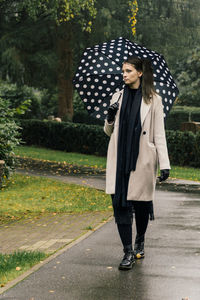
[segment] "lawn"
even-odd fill
[[[170,177],[173,178],[183,179],[195,181],[200,181],[200,170],[199,168],[185,167],[175,166],[171,166],[172,169],[170,171]]]
[[[93,155],[89,155],[77,153],[65,152],[61,151],[42,148],[36,147],[24,146],[20,146],[15,149],[15,154],[21,157],[26,157],[38,159],[43,160],[47,160],[57,162],[72,164],[88,167],[89,166],[93,167],[97,167],[103,170],[106,166],[106,158]]]
[[[107,195],[102,191],[80,185],[62,183],[62,182],[42,177],[27,176],[16,174],[12,176],[12,177],[7,186],[1,190],[0,222],[3,223],[13,220],[32,217],[49,213],[61,213],[65,212],[76,213],[80,213],[84,211],[103,211],[112,209],[109,195]]]
[[[16,155],[23,157],[29,157],[44,160],[59,162],[64,162],[81,166],[89,166],[102,169],[105,169],[106,165],[106,157],[102,157],[91,155],[87,155],[76,153],[70,153],[54,150],[36,147],[20,146],[15,151]],[[189,167],[171,166],[170,175],[171,178],[185,179],[188,180],[200,181],[200,169],[194,168]]]
[[[29,269],[36,264],[44,260],[48,255],[44,253],[33,251],[35,252],[20,251],[22,252],[17,252],[10,254],[0,254],[0,287],[3,287],[7,282],[12,280],[20,275]]]

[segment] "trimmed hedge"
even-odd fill
[[[103,127],[104,121],[96,119],[96,118],[90,116],[87,111],[82,111],[78,112],[74,112],[73,121],[75,123],[82,123],[90,125],[102,125]]]
[[[181,132],[183,131],[175,131],[167,130],[166,133],[168,148],[169,155],[171,164],[183,166],[185,166],[200,167],[200,158],[199,154],[200,150],[200,142],[198,145],[198,140],[200,136],[200,134],[195,135],[195,134],[189,131]]]
[[[200,109],[199,107],[175,106],[174,106],[170,112],[169,116],[167,117],[166,124],[166,129],[171,130],[180,130],[181,128],[181,123],[187,122],[189,121],[200,122]]]
[[[102,156],[106,156],[109,139],[103,131],[102,126],[94,125],[77,124],[66,122],[58,123],[54,121],[24,120],[21,120],[22,134],[22,140],[28,145],[35,145],[68,152],[75,152],[87,154],[94,154]],[[175,165],[198,167],[200,167],[200,132],[196,135],[191,132],[184,132],[167,130],[166,132],[169,154],[171,163]]]
[[[81,124],[68,122],[64,122],[58,123],[54,121],[27,120],[26,120],[19,120],[22,128],[22,140],[28,145],[36,145],[53,149],[60,150],[68,152],[75,152],[87,154],[94,154],[102,156],[106,155],[109,138],[105,135],[103,131],[102,126]]]

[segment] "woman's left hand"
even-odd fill
[[[169,169],[162,169],[164,170],[160,170],[160,176],[158,177],[160,182],[165,181],[169,176]]]

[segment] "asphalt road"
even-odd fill
[[[0,296],[0,299],[25,300],[100,300],[128,299],[137,300],[200,300],[200,196],[195,194],[172,192],[157,191],[155,202],[155,221],[150,222],[146,236],[146,246],[145,244],[146,255],[145,260],[137,261],[132,271],[118,271],[118,265],[123,255],[121,245],[114,221],[109,222],[84,240],[71,248],[42,267],[37,271],[15,286]]]

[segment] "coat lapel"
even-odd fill
[[[142,99],[140,112],[141,122],[141,126],[142,126],[147,115],[151,107],[151,103],[149,104],[147,104],[145,103],[143,97]]]

